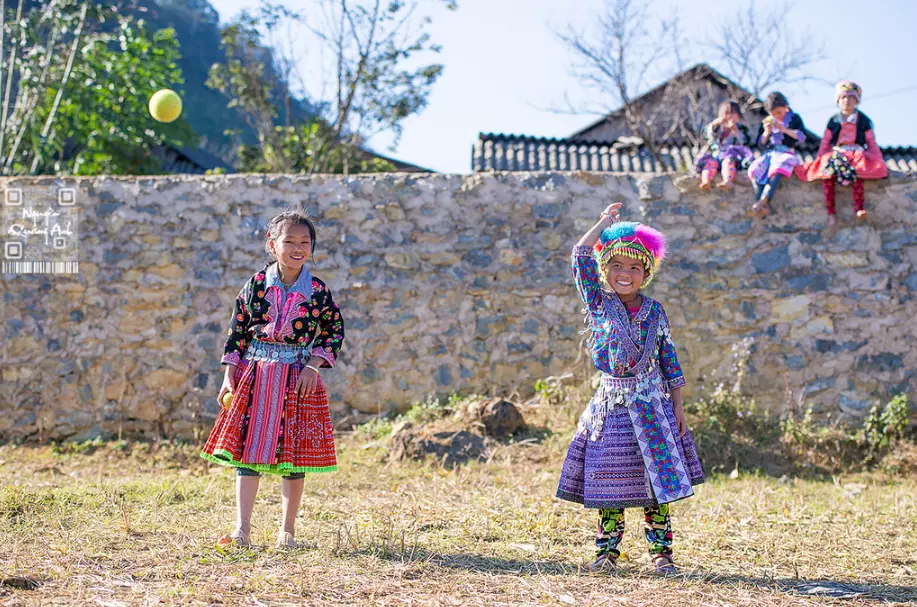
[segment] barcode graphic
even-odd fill
[[[2,264],[2,274],[76,274],[79,270],[79,262],[54,262],[26,261],[16,262],[4,261]]]

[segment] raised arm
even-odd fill
[[[613,223],[618,220],[619,210],[623,203],[617,202],[611,204],[601,213],[599,221],[588,231],[582,236],[576,246],[579,247],[588,247],[591,249],[598,241],[602,231]]]
[[[602,231],[616,221],[622,203],[613,203],[606,208],[601,215],[599,221],[588,231],[583,235],[574,248],[572,254],[572,263],[575,281],[579,292],[596,325],[601,323],[603,308],[598,265],[592,253],[594,246],[598,241]]]
[[[738,145],[749,146],[752,142],[748,129],[744,124],[740,124],[736,127],[739,134],[739,140]]]

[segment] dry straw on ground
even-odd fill
[[[149,443],[106,444],[89,448],[0,446],[0,580],[0,605],[511,605],[751,605],[755,606],[917,604],[917,480],[870,473],[823,479],[719,474],[697,490],[697,496],[674,506],[676,556],[683,573],[670,579],[652,576],[640,532],[641,513],[629,512],[621,571],[611,576],[587,575],[594,522],[593,512],[553,499],[565,445],[573,430],[570,411],[538,412],[529,407],[525,417],[555,428],[496,445],[488,461],[443,468],[432,461],[391,463],[386,458],[384,432],[375,441],[360,432],[340,437],[340,472],[308,478],[297,533],[310,547],[286,553],[270,548],[279,519],[279,480],[265,479],[255,514],[254,550],[220,551],[213,541],[233,525],[233,474],[196,458],[196,447]],[[39,582],[37,589],[23,589],[22,579]]]

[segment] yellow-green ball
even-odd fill
[[[231,404],[232,400],[232,395],[230,392],[226,392],[228,393],[225,393],[221,401],[223,406],[228,408]]]
[[[155,120],[165,123],[171,123],[179,117],[182,111],[182,102],[180,97],[173,90],[167,89],[162,89],[153,94],[149,102],[149,109],[150,113]]]

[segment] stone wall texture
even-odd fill
[[[81,213],[79,275],[4,275],[0,281],[3,347],[0,351],[0,440],[86,438],[109,432],[194,437],[207,430],[219,409],[215,399],[221,380],[220,357],[234,297],[243,283],[266,262],[263,229],[267,219],[283,207],[301,203],[318,221],[317,275],[328,283],[345,316],[347,337],[338,367],[325,374],[333,409],[373,412],[404,407],[431,394],[530,392],[536,379],[572,370],[586,373],[580,305],[571,278],[568,251],[608,202],[625,200],[625,218],[645,221],[668,233],[671,255],[649,293],[667,307],[691,392],[697,394],[730,377],[735,346],[746,340],[750,352],[743,389],[772,410],[805,404],[824,415],[861,416],[872,403],[915,388],[917,289],[917,179],[899,176],[867,185],[868,224],[853,223],[849,190],[840,190],[841,229],[831,239],[822,233],[825,221],[820,184],[789,183],[778,193],[773,216],[758,222],[745,215],[752,189],[702,193],[688,176],[620,176],[580,173],[512,173],[471,175],[241,176],[5,180],[0,188],[75,188]]]

